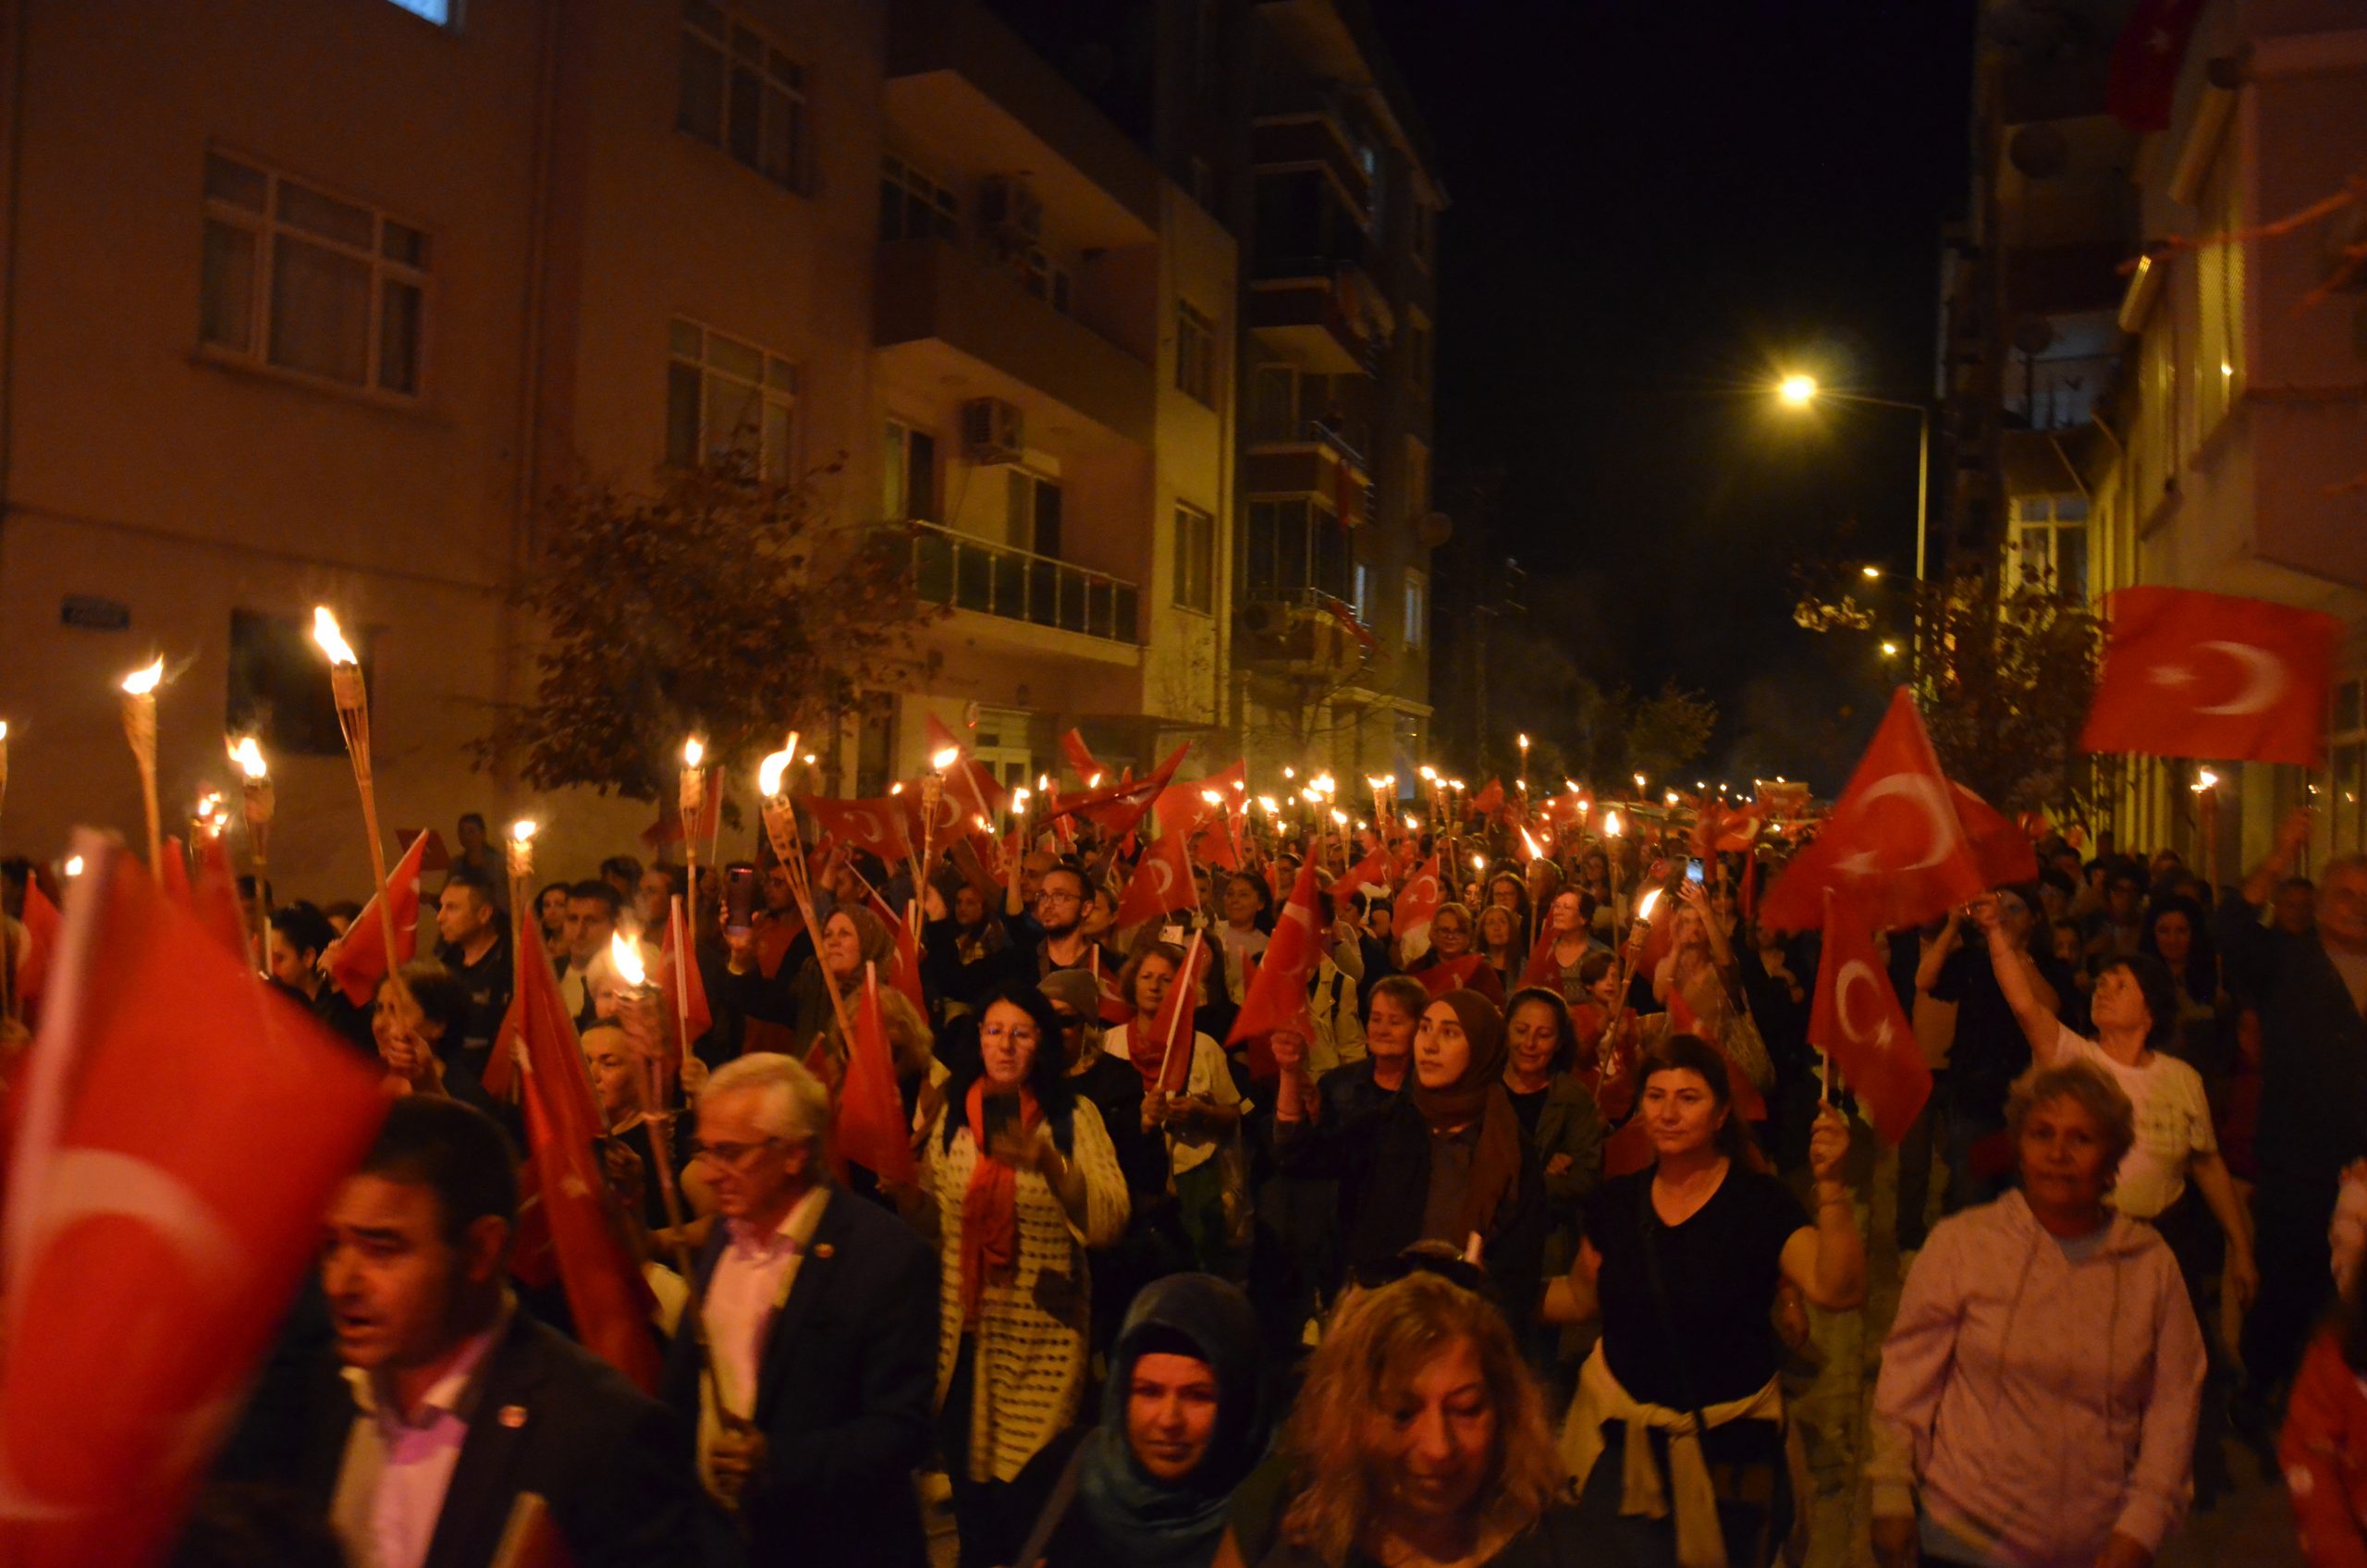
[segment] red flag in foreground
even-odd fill
[[[1894,929],[1918,925],[1973,898],[1992,887],[1959,819],[1956,793],[1938,763],[1908,690],[1895,692],[1889,711],[1819,836],[1767,890],[1760,911],[1761,924],[1783,931],[1803,931],[1821,925],[1827,891],[1861,899],[1874,925]]]
[[[1202,981],[1212,966],[1217,949],[1197,931],[1185,949],[1182,971],[1172,977],[1147,1027],[1139,1019],[1129,1028],[1130,1056],[1147,1088],[1158,1087],[1171,1094],[1182,1094],[1187,1083],[1195,1048],[1196,1003]]]
[[[1987,885],[1993,887],[2034,880],[2039,876],[2034,842],[2017,825],[2009,822],[1977,793],[1951,780],[1952,798],[1976,864]]]
[[[2258,600],[2174,588],[2135,587],[2116,591],[2106,597],[2107,645],[2081,742],[2083,750],[2315,766],[2321,761],[2334,655],[2343,630],[2337,618]]]
[[[1417,938],[1426,944],[1433,919],[1444,897],[1441,880],[1441,857],[1435,853],[1409,877],[1394,902],[1393,930],[1403,947],[1411,954]]]
[[[197,871],[190,887],[191,909],[201,922],[249,969],[256,967],[244,913],[239,898],[236,874],[224,839],[218,834],[208,834],[199,845]]]
[[[1419,982],[1432,999],[1437,999],[1456,989],[1465,988],[1484,961],[1482,954],[1472,953],[1454,960],[1447,960],[1412,972],[1413,977]]]
[[[1864,908],[1853,900],[1833,897],[1825,922],[1818,986],[1808,1032],[1809,1042],[1829,1053],[1883,1141],[1896,1145],[1910,1128],[1931,1092],[1932,1078],[1875,945],[1872,922]]]
[[[27,935],[18,961],[16,995],[29,1020],[46,991],[50,968],[60,938],[61,922],[59,913],[33,878],[28,876],[21,918]]]
[[[1122,894],[1115,919],[1121,927],[1155,920],[1173,911],[1190,908],[1197,901],[1197,892],[1183,835],[1170,832],[1153,842],[1146,851]]]
[[[149,1562],[161,1552],[318,1244],[321,1212],[332,1189],[362,1158],[386,1110],[377,1071],[245,971],[192,917],[162,899],[148,872],[121,847],[84,833],[76,843],[86,868],[73,894],[42,1033],[26,1065],[23,1109],[6,1186],[7,1345],[17,1352],[0,1364],[0,1562],[20,1568]]]
[[[549,1234],[569,1307],[582,1342],[647,1392],[656,1389],[661,1365],[649,1318],[650,1298],[639,1268],[624,1251],[612,1211],[617,1201],[607,1185],[595,1143],[605,1133],[575,1029],[542,942],[537,921],[524,921],[516,995],[496,1039],[485,1076],[488,1093],[505,1093],[511,1060],[516,1062],[534,1181],[532,1193]]]
[[[1273,1031],[1294,1024],[1306,1010],[1308,987],[1321,960],[1323,925],[1317,856],[1311,856],[1301,867],[1289,900],[1277,915],[1268,945],[1234,1021],[1226,1044],[1251,1042],[1252,1077],[1273,1076],[1269,1040]],[[1262,1053],[1265,1071],[1258,1071]]]
[[[914,1174],[909,1123],[897,1082],[893,1056],[880,1003],[876,965],[868,963],[853,1022],[854,1032],[836,1104],[834,1148],[843,1158],[868,1169],[884,1182],[909,1185]]]
[[[386,974],[385,945],[379,934],[379,923],[392,908],[395,953],[398,962],[409,962],[415,951],[420,900],[421,864],[435,833],[424,831],[412,839],[398,864],[389,872],[386,887],[372,898],[348,927],[326,968],[327,977],[354,1007],[368,1007]]]

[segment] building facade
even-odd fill
[[[2338,282],[2341,245],[2367,235],[2353,218],[2279,235],[2267,227],[2343,190],[2367,164],[2367,31],[2356,7],[2330,0],[2215,0],[2204,6],[2178,65],[2166,127],[2140,133],[2105,112],[2109,56],[2129,6],[1986,5],[1975,96],[1975,187],[1968,225],[1950,239],[1942,383],[1955,545],[2005,550],[2009,566],[2090,596],[2134,584],[2164,584],[2257,597],[2335,614],[2344,624],[2324,769],[2142,759],[2110,822],[2125,845],[2170,845],[2229,880],[2269,850],[2276,822],[2297,804],[2321,808],[2316,855],[2367,849],[2367,291],[2361,273]],[[2193,787],[2202,767],[2221,779],[2215,842],[2201,843]]]
[[[305,625],[316,602],[339,607],[369,667],[383,813],[390,828],[532,807],[547,821],[546,864],[565,871],[632,841],[649,808],[582,794],[540,802],[467,766],[467,744],[532,688],[533,629],[511,598],[534,557],[534,499],[571,477],[641,484],[663,468],[734,446],[778,477],[815,474],[818,502],[847,527],[911,523],[920,590],[948,610],[926,632],[929,674],[846,722],[829,766],[840,790],[875,790],[918,768],[932,715],[1014,781],[1048,766],[1072,724],[1125,759],[1232,723],[1241,268],[1231,228],[975,0],[328,0],[307,6],[163,0],[130,26],[104,8],[12,0],[0,42],[16,113],[6,134],[0,395],[0,701],[17,758],[6,820],[10,849],[52,855],[74,822],[136,823],[141,812],[109,687],[162,652],[161,771],[168,823],[223,773],[225,730],[260,726],[280,785],[273,863],[286,892],[328,898],[367,885],[347,766]]]

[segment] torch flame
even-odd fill
[[[759,766],[759,785],[761,793],[767,799],[779,796],[784,773],[795,759],[793,752],[785,750],[769,754],[761,760]]]
[[[538,830],[538,824],[533,819],[521,818],[513,822],[510,828],[510,837],[513,842],[522,845],[531,841]]]
[[[1280,811],[1279,803],[1275,798],[1271,796],[1261,795],[1258,799],[1258,804],[1270,815],[1278,815]]]
[[[1517,736],[1518,744],[1521,750],[1525,752],[1529,748],[1530,743],[1529,737],[1524,732]]]
[[[1484,871],[1486,864],[1485,855],[1478,853],[1474,853],[1472,857],[1472,864],[1475,871]]]
[[[901,781],[891,782],[889,789],[890,797],[900,796],[904,787]]]
[[[2198,793],[2215,788],[2219,781],[2217,776],[2209,769],[2200,769],[2198,773],[2197,782],[2190,788]]]
[[[228,745],[228,754],[249,780],[260,780],[267,777],[269,770],[255,736],[248,735]]]
[[[619,931],[611,936],[610,958],[619,974],[629,986],[639,987],[646,984],[646,971],[638,942]]]
[[[1024,787],[1014,788],[1012,793],[1012,810],[1024,815],[1028,802],[1031,798],[1031,792]]]
[[[1219,791],[1209,790],[1201,791],[1201,797],[1206,803],[1211,806],[1221,805],[1223,797]]]
[[[686,768],[696,768],[701,765],[705,752],[703,743],[696,736],[687,739],[682,749],[683,764]]]
[[[145,695],[155,691],[161,680],[164,670],[164,662],[161,655],[149,666],[124,678],[121,683],[121,691],[131,695]]]
[[[5,741],[7,735],[7,723],[4,720],[0,720],[0,741]]]
[[[1606,838],[1616,838],[1622,833],[1622,825],[1616,810],[1606,811],[1601,830]]]
[[[1649,923],[1654,909],[1662,895],[1662,889],[1655,888],[1645,892],[1639,900],[1636,913],[1636,920]]]
[[[358,665],[358,659],[343,634],[336,617],[325,605],[315,607],[313,637],[332,665]]]
[[[1104,777],[1103,773],[1097,771],[1088,778],[1085,782],[1088,789],[1096,789],[1099,787]]]
[[[1537,841],[1527,827],[1523,827],[1520,830],[1523,840],[1531,860],[1539,860],[1545,858],[1544,852]]]
[[[67,858],[61,868],[64,876],[70,878],[79,876],[84,873],[85,865],[83,857],[78,853]]]
[[[1439,776],[1435,768],[1429,765],[1423,765],[1418,768],[1419,777],[1428,782],[1438,783]]]
[[[1344,827],[1348,823],[1348,815],[1343,811],[1335,809],[1331,812],[1331,815],[1336,826]]]
[[[1404,826],[1408,832],[1419,832],[1419,818],[1410,814],[1404,817]]]
[[[960,753],[958,748],[947,747],[933,753],[930,759],[930,766],[933,771],[941,772],[950,767],[958,760]]]

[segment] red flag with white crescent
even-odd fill
[[[2336,617],[2258,600],[2183,589],[2146,586],[2117,590],[2104,600],[2109,635],[2081,744],[2084,750],[2210,759],[2235,759],[2315,767],[2322,759],[2334,656],[2344,629]]]
[[[1272,1077],[1275,1072],[1269,1044],[1272,1031],[1291,1024],[1306,1010],[1307,988],[1322,958],[1320,891],[1316,857],[1302,864],[1289,900],[1279,913],[1255,978],[1250,981],[1226,1043],[1250,1043],[1252,1077]]]
[[[1437,999],[1454,990],[1466,987],[1472,976],[1477,974],[1485,958],[1477,952],[1452,960],[1446,960],[1411,973],[1431,998]]]
[[[1122,893],[1116,914],[1117,925],[1126,926],[1156,920],[1173,911],[1190,908],[1198,901],[1188,852],[1181,834],[1170,833],[1154,841],[1144,853]]]
[[[17,1568],[65,1568],[160,1561],[215,1449],[242,1405],[249,1380],[319,1247],[322,1213],[334,1189],[362,1160],[386,1109],[380,1072],[239,962],[118,844],[85,832],[75,840],[85,867],[70,896],[41,1033],[25,1061],[6,1193],[6,1360],[0,1360],[0,1561]]]
[[[1444,900],[1440,855],[1434,853],[1413,873],[1395,900],[1393,929],[1409,956],[1416,950],[1411,944],[1417,938],[1426,943],[1434,915]]]
[[[865,982],[858,998],[843,1082],[840,1084],[835,1111],[834,1146],[844,1158],[871,1170],[883,1181],[901,1184],[912,1182],[914,1170],[909,1123],[896,1079],[892,1047],[888,1037],[879,997],[877,965],[866,963]]]
[[[433,830],[418,834],[387,876],[386,887],[370,900],[338,941],[326,966],[327,977],[354,1007],[368,1007],[386,974],[386,953],[378,924],[392,910],[395,957],[398,963],[410,962],[415,951],[419,912],[421,866],[429,845],[438,841]]]
[[[914,848],[905,832],[905,813],[901,797],[846,801],[810,795],[797,797],[796,804],[810,815],[823,831],[837,839],[840,844],[863,851],[892,864],[912,855]]]
[[[1760,923],[1774,929],[1797,932],[1821,925],[1828,888],[1862,900],[1875,925],[1894,929],[1915,925],[1971,900],[1992,886],[1959,816],[1956,793],[1940,766],[1908,690],[1901,686],[1869,748],[1816,839],[1796,857],[1760,900]]]
[[[1859,901],[1838,894],[1830,898],[1820,962],[1819,981],[1808,1031],[1809,1041],[1827,1052],[1858,1098],[1870,1123],[1885,1142],[1896,1145],[1913,1124],[1932,1089],[1932,1076],[1875,942],[1871,916]]]

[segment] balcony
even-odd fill
[[[1051,416],[1047,401],[1120,439],[1146,445],[1150,439],[1157,402],[1154,368],[1025,290],[1011,269],[985,264],[941,239],[925,238],[884,242],[877,250],[875,299],[875,341],[884,361],[913,359],[920,379],[934,385],[955,374],[971,379],[973,395],[993,395]]]
[[[1138,585],[1015,547],[998,545],[930,523],[914,522],[912,549],[916,593],[926,602],[1054,631],[1066,631],[1131,648],[1140,644],[1140,605]]]
[[[1378,360],[1373,317],[1387,311],[1362,267],[1307,255],[1259,262],[1250,287],[1247,325],[1314,374],[1375,374]]]
[[[1351,199],[1360,220],[1368,217],[1372,175],[1362,144],[1352,128],[1355,123],[1344,92],[1334,84],[1302,83],[1282,90],[1258,111],[1252,127],[1252,162],[1258,168],[1299,170],[1314,165],[1328,170]]]
[[[1318,496],[1326,498],[1342,523],[1352,527],[1369,520],[1371,480],[1364,457],[1334,423],[1309,418],[1292,430],[1255,430],[1242,467],[1245,491],[1256,496]]]
[[[1335,681],[1349,678],[1368,662],[1378,645],[1343,599],[1313,588],[1267,588],[1252,585],[1238,615],[1234,655],[1240,662],[1262,672]]]

